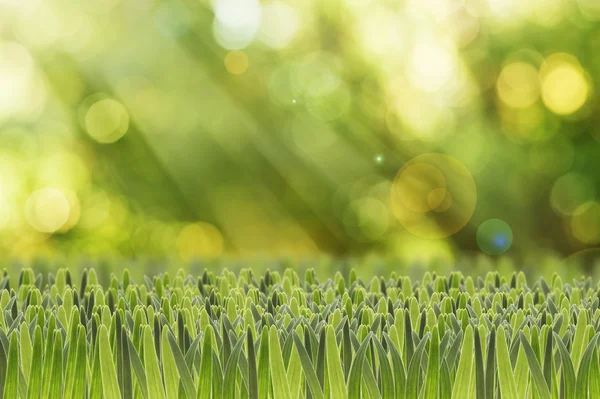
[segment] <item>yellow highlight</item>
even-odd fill
[[[523,62],[515,62],[505,66],[502,70],[498,78],[496,87],[498,96],[507,106],[514,108],[526,108],[534,104],[538,99],[540,94],[539,89],[538,72],[536,68],[530,64]]]
[[[27,200],[25,206],[25,214],[29,223],[35,230],[45,233],[52,233],[58,230],[68,221],[70,212],[69,202],[62,192],[54,188],[43,188],[32,193]]]
[[[578,207],[571,219],[571,225],[573,236],[580,241],[587,244],[596,244],[600,243],[600,203],[593,201],[595,202],[589,202]]]
[[[223,252],[224,244],[223,238],[219,230],[214,226],[208,223],[198,222],[199,223],[189,224],[182,229],[178,235],[176,242],[177,249],[181,258],[187,261],[196,258],[210,258],[218,256]]]
[[[239,75],[243,73],[248,69],[249,63],[247,55],[242,51],[234,50],[236,51],[230,51],[225,57],[224,62],[226,70],[230,73],[235,75]]]
[[[129,117],[128,113],[123,105],[117,101],[109,98],[105,98],[94,103],[88,110],[85,116],[85,127],[89,135],[95,140],[100,143],[113,143],[123,137],[127,131],[129,126]]]
[[[540,77],[542,84],[542,99],[547,108],[556,114],[561,115],[569,115],[574,113],[580,109],[585,103],[588,97],[590,89],[584,72],[576,58],[570,55],[561,53],[550,56],[542,66],[540,73]]]
[[[427,198],[428,204],[431,210],[438,212],[444,212],[448,210],[452,204],[452,195],[444,188],[434,188],[429,194]]]
[[[430,201],[430,194],[439,190],[445,191],[446,183],[444,176],[440,170],[434,166],[426,163],[415,163],[405,168],[400,178],[395,181],[395,189],[399,200],[409,209],[414,212],[427,212],[438,206],[441,202]]]
[[[469,221],[475,209],[476,199],[476,189],[474,181],[468,169],[459,161],[447,155],[431,153],[418,156],[406,163],[397,174],[392,187],[391,206],[395,216],[402,225],[410,232],[420,237],[434,239],[443,238],[454,234],[463,228]]]

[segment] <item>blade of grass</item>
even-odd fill
[[[419,387],[419,383],[421,368],[422,357],[427,343],[430,337],[430,333],[427,333],[421,340],[413,354],[409,366],[407,376],[407,382],[405,392],[405,397],[408,399],[415,399],[418,397]]]
[[[149,399],[165,399],[165,393],[162,382],[162,377],[160,372],[158,360],[154,342],[154,337],[150,327],[146,326],[144,329],[143,338],[143,350],[144,364],[146,372],[148,388],[148,393]]]
[[[465,331],[460,354],[459,362],[456,374],[456,377],[452,391],[452,399],[461,399],[469,397],[470,394],[471,378],[473,363],[473,349],[474,345],[473,330],[469,324]]]
[[[169,332],[165,333],[162,334],[167,334],[169,343],[172,353],[174,357],[175,363],[185,390],[187,397],[191,399],[196,398],[197,395],[190,371],[185,361],[185,359],[181,351],[173,334]]]
[[[224,399],[235,398],[236,386],[236,376],[240,354],[241,353],[245,338],[243,335],[238,341],[232,350],[229,357],[225,370],[222,397]]]
[[[55,335],[54,341],[52,361],[52,370],[50,375],[49,394],[49,398],[62,398],[63,390],[63,355],[62,334],[57,330],[54,335]],[[7,398],[13,396],[6,396]],[[112,358],[111,361],[112,364]]]
[[[33,352],[32,363],[28,387],[27,398],[30,399],[37,399],[41,396],[43,361],[42,357],[43,351],[43,338],[40,326],[38,325],[35,329],[33,345]]]
[[[497,362],[499,385],[501,394],[503,399],[518,399],[517,389],[511,364],[504,329],[503,327],[499,327],[497,331],[496,343],[497,353]]]
[[[249,379],[248,395],[249,399],[258,399],[258,379],[256,362],[256,358],[254,346],[254,340],[252,330],[250,326],[247,329],[247,344],[248,360],[248,381]]]
[[[18,392],[19,364],[19,349],[18,344],[17,333],[16,331],[11,334],[9,349],[5,383],[3,393],[3,398],[17,398]]]
[[[437,325],[433,327],[432,336],[429,347],[429,354],[426,377],[425,376],[424,399],[438,399],[438,388],[440,372],[440,358],[439,335]]]
[[[326,359],[330,390],[330,396],[338,398],[342,398],[347,396],[346,386],[345,384],[340,355],[338,351],[336,339],[333,326],[329,325],[326,332]]]
[[[162,374],[164,379],[165,397],[168,399],[178,399],[180,395],[185,397],[183,393],[180,394],[180,378],[173,353],[171,350],[168,338],[169,330],[166,326],[164,326],[161,335],[161,345],[160,345],[162,364]]]
[[[210,399],[212,387],[212,374],[213,332],[213,327],[209,325],[205,327],[204,335],[204,339],[201,356],[201,360],[199,374],[198,392],[197,399]]]
[[[102,380],[102,391],[105,398],[121,398],[121,393],[119,387],[115,366],[112,355],[110,343],[106,326],[102,325],[99,331],[99,347],[100,369]]]
[[[533,381],[536,388],[538,394],[541,399],[550,399],[551,397],[548,387],[541,368],[537,357],[532,347],[528,341],[524,333],[521,331],[519,334],[521,340],[521,344],[525,352],[528,362]]]
[[[356,352],[351,367],[349,375],[348,384],[348,399],[361,399],[362,372],[363,368],[363,364],[368,347],[371,337],[370,333],[360,346]]]
[[[272,380],[273,395],[274,399],[291,399],[291,395],[287,378],[285,366],[283,359],[280,345],[276,326],[271,326],[268,339],[270,365]],[[333,338],[335,342],[335,337],[333,337]]]

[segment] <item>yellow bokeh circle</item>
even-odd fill
[[[69,220],[70,210],[69,202],[65,195],[60,190],[53,188],[43,188],[32,193],[27,200],[25,206],[25,216],[30,225],[36,230],[43,233],[52,233],[58,230]]]
[[[211,224],[203,222],[199,222],[186,225],[178,234],[176,242],[177,249],[181,258],[185,260],[189,260],[195,258],[213,258],[222,254],[224,246],[224,241],[220,231],[216,227]]]
[[[87,111],[84,122],[87,133],[95,140],[100,143],[114,143],[125,135],[129,127],[129,114],[123,105],[119,102],[110,98],[104,98],[94,103]]]
[[[587,244],[600,244],[600,203],[593,201],[584,204],[577,208],[571,219],[571,228],[574,237],[580,241]]]
[[[225,67],[228,72],[235,75],[239,75],[243,73],[247,70],[249,65],[249,61],[247,55],[243,51],[235,50],[227,53],[225,57],[224,62]]]
[[[505,66],[502,70],[497,80],[497,93],[499,98],[507,105],[514,108],[525,108],[534,104],[539,97],[539,89],[538,70],[532,65],[525,62],[514,62]]]
[[[418,156],[407,162],[399,171],[392,186],[391,205],[394,214],[398,221],[410,232],[420,237],[433,239],[446,237],[454,234],[463,228],[469,221],[475,209],[476,199],[476,186],[471,174],[461,162],[454,158],[444,154],[432,153]]]
[[[589,95],[590,89],[589,84],[584,71],[576,58],[568,54],[559,53],[551,56],[545,61],[540,70],[541,88],[542,99],[547,108],[558,115],[569,115],[574,113],[580,109],[585,103]]]

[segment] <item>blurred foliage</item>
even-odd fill
[[[377,255],[405,261],[440,259],[453,262],[468,254],[507,252],[523,262],[545,252],[564,257],[600,244],[600,132],[597,89],[600,71],[600,3],[596,0],[402,0],[301,1],[297,0],[115,0],[76,2],[61,0],[0,0],[0,248],[4,258],[67,255],[190,259],[256,255],[298,257]],[[487,228],[479,245],[476,236],[482,222],[498,219],[506,238]],[[411,168],[409,161],[428,153],[432,163]],[[440,154],[451,156],[452,167],[439,166]]]

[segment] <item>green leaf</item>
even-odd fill
[[[302,365],[298,352],[294,344],[291,349],[291,355],[288,364],[287,373],[287,377],[292,397],[296,398],[300,393],[303,384],[303,380]],[[291,346],[293,342],[293,337],[288,337]],[[292,331],[293,334],[297,331]],[[300,327],[298,331],[301,331]]]
[[[343,398],[347,396],[347,394],[342,367],[340,355],[338,351],[334,328],[328,324],[326,334],[326,356],[327,370],[329,378],[330,396],[334,398]]]
[[[201,360],[199,372],[199,379],[197,395],[197,399],[210,399],[211,395],[212,377],[212,356],[213,350],[212,346],[213,334],[213,327],[209,325],[205,328],[204,335],[204,339],[201,356]]]
[[[595,347],[599,337],[600,337],[600,332],[591,339],[581,359],[578,371],[577,372],[577,381],[575,393],[575,399],[587,399],[588,396],[589,378],[590,371],[592,358]]]
[[[541,368],[539,362],[533,349],[527,340],[525,335],[521,330],[520,335],[521,343],[525,352],[528,362],[531,374],[539,396],[542,399],[550,399],[551,397],[548,387]]]
[[[433,327],[432,337],[429,348],[429,356],[425,381],[424,399],[438,399],[438,386],[440,374],[440,358],[439,335],[437,325]]]
[[[484,373],[485,371],[483,364],[483,357],[481,345],[481,341],[479,332],[479,328],[474,328],[475,336],[474,340],[475,346],[475,357],[476,391],[476,397],[479,399],[485,399],[485,377]]]
[[[375,337],[373,337],[372,341],[378,355],[380,369],[382,396],[383,399],[391,399],[395,398],[395,391],[394,376],[391,368],[389,362],[387,355],[380,341]]]
[[[46,333],[43,366],[42,397],[48,398],[51,379],[52,363],[53,351],[54,337],[54,333],[55,319],[53,315],[50,318],[49,325]]]
[[[43,338],[41,329],[38,324],[35,329],[33,347],[32,363],[28,387],[27,398],[30,399],[38,399],[41,395],[42,379],[43,361],[42,357],[43,351]]]
[[[33,356],[31,339],[27,323],[23,322],[20,327],[20,343],[20,357],[21,367],[25,380],[29,382],[32,363],[32,358]]]
[[[296,331],[293,331],[292,334],[296,348],[298,352],[308,386],[312,395],[314,399],[323,399],[324,396],[315,371],[312,363],[310,359],[309,355]]]
[[[77,335],[77,328],[79,324],[79,313],[76,307],[73,307],[70,318],[72,321],[70,327],[68,338],[69,338],[69,347],[66,361],[65,384],[65,397],[71,397],[74,383],[75,383],[75,370],[77,366]]]
[[[164,380],[165,396],[168,399],[178,399],[179,395],[179,375],[174,356],[170,348],[168,337],[169,331],[168,327],[166,325],[162,328],[160,351],[161,349],[162,368]]]
[[[561,359],[564,378],[564,382],[565,398],[573,398],[575,394],[576,384],[576,376],[572,361],[566,348],[562,340],[558,334],[554,333],[554,340],[558,349]]]
[[[74,375],[75,377],[71,392],[64,396],[68,398],[84,398],[85,396],[87,373],[87,353],[85,329],[83,326],[79,325],[77,342],[76,361],[76,366]]]
[[[266,326],[264,326],[261,334],[259,350],[258,357],[258,385],[259,399],[267,399],[269,394],[270,386],[270,379],[269,354],[269,335],[268,330]]]
[[[348,384],[348,399],[361,399],[362,372],[363,368],[363,364],[365,357],[366,352],[369,347],[369,343],[371,339],[371,333],[365,339],[356,352],[352,363],[349,375]]]
[[[372,368],[370,363],[364,361],[363,366],[363,377],[364,385],[367,389],[367,393],[365,396],[371,399],[380,399],[381,395],[378,388],[378,384],[373,372],[373,368]],[[375,360],[370,360],[373,362]]]
[[[101,364],[100,366],[99,343],[100,340],[96,337],[95,344],[93,362],[91,376],[91,380],[89,390],[89,399],[103,399],[102,390],[102,378],[100,370]]]
[[[449,368],[445,360],[443,360],[441,365],[440,372],[440,392],[439,399],[450,399],[452,392],[452,381]]]
[[[406,377],[405,372],[404,365],[402,361],[401,356],[390,336],[384,333],[384,337],[389,349],[393,367],[395,391],[395,399],[401,399],[403,396],[406,383]]]
[[[274,399],[291,399],[291,395],[287,379],[286,371],[283,359],[276,326],[271,326],[269,333],[269,341],[268,339],[270,366],[272,379],[273,395]],[[338,357],[338,363],[339,361],[339,355]],[[333,338],[335,341],[335,336]]]
[[[247,338],[248,366],[248,399],[258,399],[258,379],[256,363],[256,358],[254,346],[254,340],[251,326],[248,326],[247,331]]]
[[[471,379],[473,364],[473,356],[474,340],[472,327],[468,325],[465,331],[460,354],[459,362],[452,392],[452,399],[459,399],[468,398],[470,395]]]
[[[425,349],[427,343],[430,337],[430,333],[427,333],[421,340],[416,349],[410,361],[407,376],[407,381],[405,393],[405,397],[408,399],[415,399],[418,397],[419,387],[419,383],[421,367],[422,356]]]
[[[136,378],[137,384],[139,388],[144,399],[148,399],[148,394],[147,381],[145,372],[144,367],[138,353],[135,348],[134,344],[132,343],[130,337],[126,336],[127,347],[129,352],[129,356],[134,374]]]
[[[152,331],[150,327],[146,326],[144,329],[143,338],[143,355],[148,387],[148,393],[149,399],[165,399],[165,393],[162,382],[162,377],[160,372],[158,360]]]
[[[598,356],[598,349],[594,348],[590,369],[589,382],[589,396],[592,398],[600,398],[600,368]]]
[[[112,355],[110,341],[108,335],[108,331],[104,325],[101,325],[99,331],[99,347],[100,369],[102,381],[102,391],[105,398],[121,398],[121,393],[119,388],[115,365]]]
[[[503,327],[499,327],[497,331],[496,341],[497,355],[497,362],[499,385],[501,394],[503,399],[518,399],[517,391],[509,354],[504,329]]]
[[[190,371],[185,361],[185,359],[179,347],[173,334],[168,333],[168,339],[178,372],[183,384],[184,389],[188,398],[192,399],[197,397],[195,388]]]
[[[236,374],[238,366],[240,354],[241,353],[245,338],[243,335],[238,341],[231,352],[225,369],[224,380],[224,384],[223,382],[224,389],[222,392],[222,398],[225,399],[235,398],[236,386]]]
[[[19,378],[19,349],[17,335],[16,331],[11,334],[11,335],[8,353],[8,359],[5,382],[3,393],[3,398],[17,398]]]
[[[62,334],[57,330],[54,334],[55,336],[54,341],[52,361],[52,370],[50,375],[49,394],[49,398],[62,398],[63,390],[63,373],[62,375],[63,367],[63,355]],[[4,396],[8,398],[13,396]]]
[[[485,384],[485,388],[486,398],[492,399],[494,396],[496,374],[496,330],[493,326],[489,334],[488,345],[486,352],[486,357]]]
[[[588,325],[588,319],[586,310],[582,309],[578,313],[575,335],[573,340],[573,344],[571,350],[571,357],[574,368],[577,373],[579,366],[581,357],[585,344],[585,331]]]

